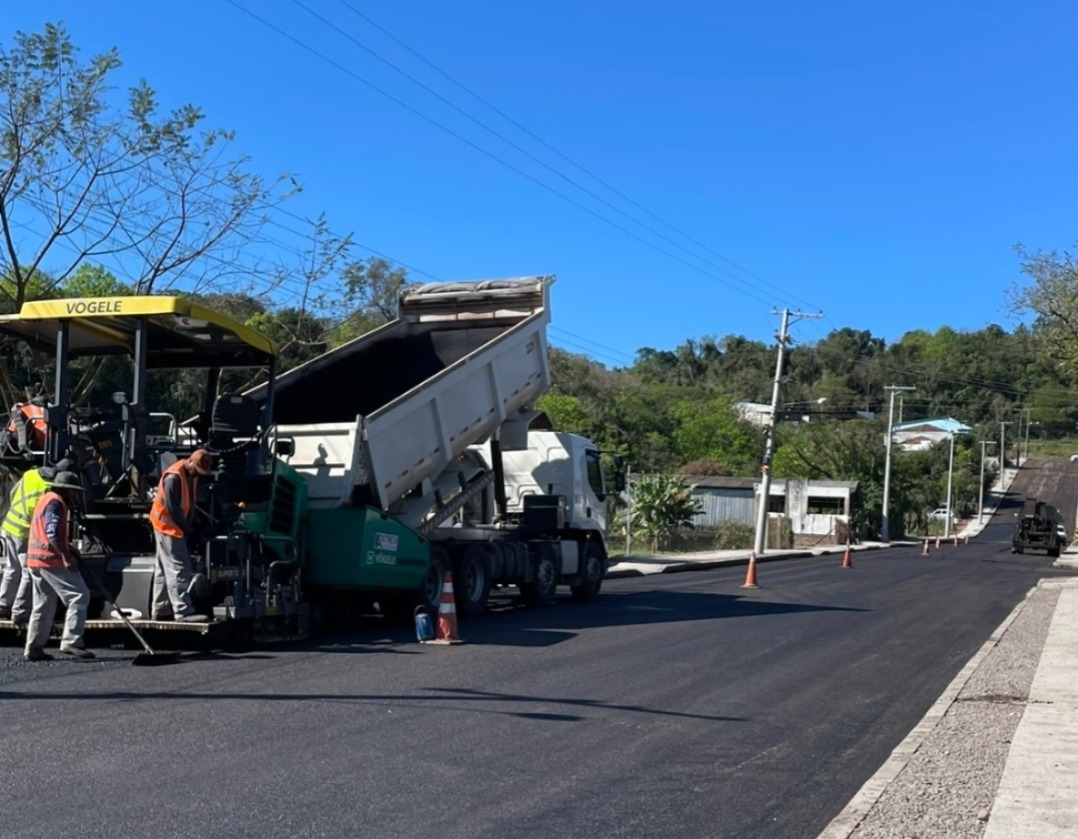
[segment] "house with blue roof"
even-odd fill
[[[972,431],[971,427],[951,417],[914,420],[893,425],[893,441],[906,451],[914,451],[927,449],[941,442],[945,442],[954,434],[968,433]]]

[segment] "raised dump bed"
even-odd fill
[[[514,419],[550,386],[545,331],[549,318],[549,277],[436,284],[411,287],[400,295],[398,319],[278,377],[274,395],[274,415],[279,435],[296,441],[290,464],[308,478],[313,506],[372,504],[386,511],[425,480],[436,478],[473,444],[489,439],[505,421]]]

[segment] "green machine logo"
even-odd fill
[[[396,565],[399,536],[394,534],[375,532],[374,549],[367,551],[366,562],[371,565]]]

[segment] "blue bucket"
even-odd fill
[[[435,636],[433,622],[431,617],[424,606],[418,606],[415,611],[414,616],[416,636],[419,642],[423,642],[433,640]]]

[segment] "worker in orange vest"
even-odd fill
[[[209,620],[208,616],[195,613],[189,590],[193,579],[193,567],[186,540],[190,530],[195,505],[198,478],[212,475],[213,461],[210,453],[200,448],[186,458],[171,465],[162,473],[150,512],[150,521],[154,531],[156,546],[156,560],[153,578],[153,597],[151,607],[151,618],[155,620],[174,620],[186,622],[204,622]]]
[[[32,585],[30,577],[25,571],[27,546],[30,526],[36,506],[48,490],[57,473],[63,471],[71,471],[75,465],[73,461],[65,458],[52,467],[45,466],[28,469],[12,489],[7,510],[0,524],[0,543],[3,547],[4,561],[0,561],[3,571],[0,580],[0,619],[9,619],[18,624],[27,624],[32,606]]]
[[[50,488],[36,506],[31,523],[27,551],[27,570],[33,586],[33,605],[28,626],[24,657],[25,661],[50,661],[53,657],[44,651],[52,627],[58,600],[66,606],[66,617],[59,652],[81,659],[94,659],[94,654],[86,649],[83,637],[90,598],[90,593],[78,569],[77,555],[69,543],[69,504],[75,493],[84,491],[78,475],[73,472],[65,471],[58,473]]]

